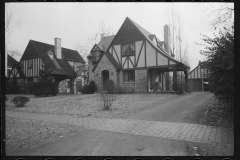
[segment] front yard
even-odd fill
[[[114,118],[123,116],[142,109],[159,105],[164,102],[180,97],[185,95],[167,94],[118,94],[115,101],[113,103],[110,111],[103,111],[102,108],[103,103],[101,99],[101,95],[97,94],[83,95],[85,94],[77,95],[60,95],[53,97],[41,97],[36,98],[32,95],[20,95],[25,96],[31,100],[24,107],[20,108],[16,108],[13,103],[9,103],[16,95],[7,95],[8,101],[5,103],[7,104],[6,108],[7,110],[20,111],[41,113],[60,114],[67,114],[81,116],[85,117],[88,116],[95,117],[99,117]]]

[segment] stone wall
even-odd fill
[[[99,92],[102,88],[102,71],[107,70],[109,71],[109,80],[113,80],[113,81],[116,87],[118,83],[117,76],[118,78],[118,71],[117,73],[116,69],[109,60],[106,56],[107,55],[104,55],[98,65],[94,72],[94,80],[97,86]]]

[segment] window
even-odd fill
[[[134,70],[130,70],[126,71],[123,71],[123,82],[135,82],[135,74]]]
[[[33,64],[32,60],[28,60],[28,68],[32,68]]]
[[[92,53],[92,62],[94,63],[98,61],[100,57],[100,51],[95,51],[93,52]]]
[[[134,47],[134,43],[126,43],[128,44],[123,44],[121,47],[123,57],[125,55],[134,55],[135,53]]]

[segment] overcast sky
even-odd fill
[[[163,26],[168,23],[167,14],[166,14],[168,6],[173,3],[143,3],[11,3],[10,7],[13,13],[13,17],[11,41],[8,46],[8,50],[16,50],[22,55],[30,39],[54,45],[54,38],[57,37],[62,39],[62,47],[73,49],[76,44],[81,44],[83,45],[87,43],[89,37],[91,36],[99,30],[99,25],[103,22],[114,30],[116,34],[126,17],[128,17],[153,34],[154,34],[161,40],[163,40]],[[205,58],[198,52],[203,48],[193,42],[201,42],[201,34],[206,35],[210,35],[213,31],[212,27],[208,25],[206,17],[206,10],[212,6],[220,5],[220,3],[174,3],[175,8],[179,13],[183,23],[185,32],[185,40],[188,44],[189,48],[189,60],[191,69],[195,68],[198,64],[199,60],[203,60]],[[18,60],[22,57],[14,57]]]

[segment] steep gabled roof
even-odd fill
[[[178,64],[179,64],[187,68],[190,68],[184,64],[183,63],[176,60],[169,56],[168,54],[161,46],[154,44],[150,37],[151,34],[152,36],[152,34],[143,28],[135,22],[129,18],[128,17],[125,19],[129,19],[138,29],[145,37],[151,45],[166,57],[171,60]]]
[[[129,18],[127,17],[139,30],[147,39],[154,47],[155,45],[155,49],[156,48],[162,53],[168,57],[171,58],[161,46],[158,46],[153,43],[150,37],[152,37],[150,36],[154,34],[152,34],[139,25],[135,22]]]
[[[81,63],[85,63],[85,62],[78,52],[74,50],[69,49],[62,47],[62,59],[63,59],[67,60]],[[50,49],[54,54],[54,45],[52,45],[45,43],[37,41],[31,40],[30,40],[32,44],[38,48],[41,53],[43,52],[45,54]]]
[[[106,51],[111,43],[115,36],[116,35],[113,35],[105,37],[98,43],[98,46],[103,50],[101,51]]]
[[[52,74],[57,75],[63,75],[72,76],[76,76],[76,74],[75,72],[68,62],[68,61],[72,61],[81,63],[85,63],[85,62],[82,58],[77,51],[72,50],[65,48],[62,47],[62,59],[58,59],[54,53],[53,55],[54,59],[55,63],[48,55],[47,54],[50,49],[53,53],[54,51],[54,46],[49,44],[44,43],[32,40],[30,40],[29,43],[30,44],[33,46],[39,56],[43,61],[49,68],[52,72]],[[54,64],[57,63],[58,63],[58,65]],[[58,66],[59,64],[60,68]]]
[[[7,58],[8,63],[7,64],[8,66],[6,67],[12,67],[13,65],[18,63],[19,62],[12,57],[13,56],[8,55],[8,60]]]
[[[104,55],[106,55],[106,56],[116,69],[120,69],[121,67],[120,66],[111,54],[111,53],[107,51],[108,52],[103,52],[105,53],[101,55],[97,63],[92,70],[93,72],[95,70],[101,60]]]
[[[114,35],[110,35],[112,36],[107,36],[102,39],[101,40],[99,43],[94,45],[90,52],[88,56],[87,55],[88,58],[92,56],[91,52],[94,47],[96,46],[102,51],[106,51],[109,46],[114,38],[116,36]]]

